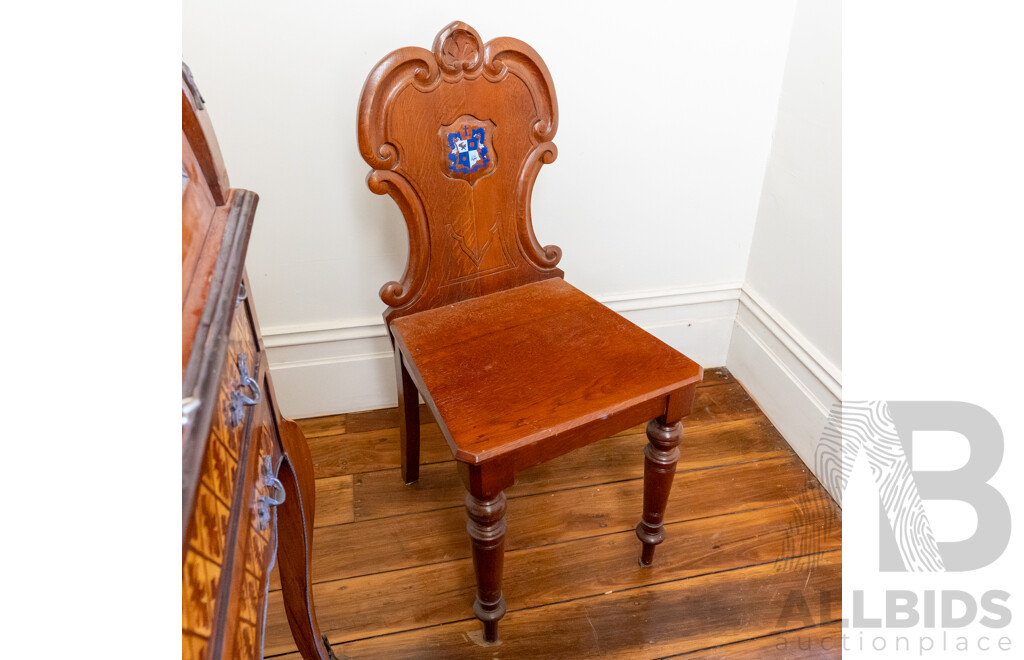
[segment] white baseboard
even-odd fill
[[[817,473],[815,454],[832,405],[841,401],[841,371],[831,363],[800,333],[748,286],[743,286],[726,363],[730,371],[743,385],[798,455],[824,485],[828,482]]]
[[[276,391],[283,414],[293,419],[395,406],[397,402],[393,357],[383,321],[379,319],[262,328]],[[666,291],[639,292],[601,298],[602,302],[707,368],[726,364],[741,289],[739,282]]]

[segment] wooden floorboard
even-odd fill
[[[818,562],[809,567],[795,566],[780,568],[775,562],[567,601],[557,602],[535,608],[510,611],[502,621],[502,643],[498,646],[480,645],[476,619],[414,629],[391,635],[372,637],[337,645],[337,650],[349,658],[658,658],[777,634],[777,613],[783,611],[789,594],[832,590],[841,585],[841,552],[820,553]],[[841,617],[841,600],[837,592],[824,611],[813,611],[812,617],[824,623]]]
[[[596,537],[586,537],[555,544],[507,550],[505,562],[505,596],[510,610],[537,607],[550,603],[706,574],[782,559],[802,549],[790,542],[790,535],[814,533],[795,503],[736,514],[726,522],[717,517],[670,524],[666,528],[669,540],[658,549],[656,566],[647,570],[638,566],[639,545],[632,529]],[[471,559],[467,558],[318,584],[314,591],[321,628],[333,640],[346,641],[465,619],[474,598],[475,584]],[[820,538],[816,552],[831,551],[842,547],[837,524]],[[268,627],[268,653],[275,648],[269,645],[270,638],[288,640],[287,625],[279,629]],[[284,615],[278,591],[269,605]]]
[[[318,529],[314,534],[312,577],[318,582],[470,556],[469,543],[464,536],[466,523],[464,507],[457,505],[402,517],[385,524],[372,520]],[[517,548],[554,543],[621,530],[632,530],[638,521],[642,505],[642,478],[508,499],[506,548]],[[710,470],[698,470],[676,475],[665,520],[671,522],[721,515],[793,502],[814,502],[827,497],[794,456]]]
[[[304,420],[318,477],[312,573],[319,622],[340,656],[377,658],[744,657],[839,657],[840,644],[824,649],[837,634],[841,586],[841,513],[739,384],[724,369],[707,371],[692,415],[686,419],[679,465],[666,516],[667,541],[658,548],[654,568],[638,567],[639,544],[633,530],[641,512],[644,434],[642,425],[519,474],[509,497],[504,586],[509,610],[501,625],[502,644],[484,647],[471,611],[475,585],[465,528],[464,493],[443,437],[427,411],[423,419],[423,464],[419,483],[405,487],[399,475],[396,409]],[[264,657],[296,658],[274,574],[268,610]],[[814,620],[779,619],[792,592],[807,599]],[[821,600],[821,592],[835,593],[835,603]],[[788,656],[777,648],[789,643]]]
[[[798,628],[760,638],[668,657],[690,660],[808,660],[819,658],[837,657],[839,651],[842,647],[842,631],[841,620],[828,623]]]
[[[398,468],[355,475],[353,481],[353,519],[361,521],[463,505],[465,494],[454,461],[421,466],[419,482],[407,487],[403,484]],[[645,436],[628,436],[620,441],[615,438],[603,441],[520,473],[514,485],[506,490],[507,497],[512,498],[592,484],[643,478],[643,447],[646,443]],[[702,455],[706,452],[687,453],[683,448],[678,471],[687,472],[711,467],[718,457]],[[767,446],[763,445],[748,459],[733,456],[733,462],[768,459],[792,455],[788,449],[769,444],[775,438],[767,438]],[[586,453],[577,464],[576,454]],[[752,425],[751,434],[757,432]],[[601,452],[606,447],[609,453]]]

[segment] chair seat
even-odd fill
[[[626,420],[622,429],[663,413],[666,396],[699,381],[703,371],[698,364],[557,277],[394,319],[391,331],[456,458],[476,464],[590,427],[600,433],[603,420]],[[530,465],[563,452],[555,450],[536,454]],[[636,420],[631,420],[630,411],[636,411]],[[621,429],[606,430],[609,436]]]

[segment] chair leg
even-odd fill
[[[649,421],[646,431],[649,442],[645,447],[644,490],[644,501],[642,518],[636,529],[636,533],[642,544],[642,552],[639,561],[641,566],[650,567],[653,562],[654,549],[665,539],[664,522],[664,515],[680,452],[678,447],[682,437],[682,423],[667,424],[662,417]]]
[[[466,503],[468,518],[467,528],[472,542],[472,553],[477,582],[477,594],[473,607],[474,614],[483,624],[484,642],[493,643],[498,641],[498,622],[506,613],[506,604],[502,594],[501,585],[503,569],[506,502],[505,493],[500,493],[492,500],[479,499],[467,492]]]
[[[396,346],[395,351],[396,379],[398,387],[398,397],[401,463],[401,473],[406,484],[412,484],[418,480],[419,472],[420,439],[419,402],[418,391],[406,367],[400,350]]]

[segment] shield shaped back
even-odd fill
[[[500,37],[483,44],[474,28],[456,21],[437,34],[432,51],[417,47],[398,48],[380,61],[367,78],[359,103],[358,134],[361,155],[373,169],[366,180],[373,193],[390,195],[403,211],[409,234],[409,260],[401,280],[386,283],[380,291],[387,320],[563,274],[556,266],[562,254],[557,246],[540,246],[533,232],[530,207],[533,186],[542,164],[554,162],[557,151],[552,141],[557,127],[557,101],[547,66],[530,46],[516,39]]]

